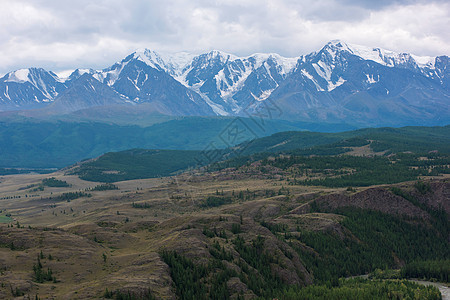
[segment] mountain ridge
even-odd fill
[[[242,57],[216,50],[197,55],[187,53],[161,54],[149,49],[139,49],[104,70],[76,69],[66,78],[61,78],[53,72],[35,68],[23,69],[8,73],[0,79],[0,110],[16,110],[45,107],[54,101],[78,79],[87,73],[101,83],[117,92],[126,104],[150,103],[158,113],[175,116],[246,116],[257,113],[269,105],[278,107],[283,113],[282,119],[324,122],[346,122],[363,126],[444,125],[450,121],[450,61],[448,56],[428,57],[350,44],[337,40],[328,43],[318,51],[292,58],[283,57],[275,53],[257,53]],[[60,112],[76,112],[76,106],[69,105]],[[90,97],[81,93],[79,97]]]

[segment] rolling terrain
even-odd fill
[[[310,164],[310,169],[315,169],[319,172],[325,168],[341,173],[333,175],[344,175],[341,169],[345,167],[350,182],[366,171],[366,179],[379,180],[383,183],[391,183],[414,179],[421,175],[428,175],[430,167],[436,167],[435,174],[448,172],[448,155],[450,151],[450,127],[415,127],[367,129],[337,133],[297,132],[284,132],[245,142],[226,149],[218,149],[214,147],[206,147],[202,150],[185,151],[130,150],[114,153],[109,153],[87,162],[79,164],[71,172],[78,174],[84,179],[96,181],[102,180],[109,182],[166,176],[191,168],[207,167],[209,171],[236,167],[242,169],[257,161],[255,172],[265,176],[267,171],[260,165],[271,165],[288,173],[293,170],[285,170],[295,164]],[[351,174],[353,169],[360,174]],[[388,173],[394,175],[388,178]],[[295,161],[296,157],[302,161]],[[423,157],[428,157],[425,162]]]
[[[9,175],[2,178],[0,206],[4,215],[13,219],[1,226],[2,280],[4,284],[0,291],[3,298],[19,295],[65,298],[91,298],[130,293],[139,298],[147,293],[157,298],[170,299],[180,296],[182,284],[173,272],[180,262],[186,272],[200,272],[190,285],[194,298],[220,292],[224,295],[247,298],[281,296],[290,287],[298,292],[300,287],[315,283],[320,285],[338,278],[364,274],[379,268],[398,268],[409,262],[419,259],[448,259],[449,179],[436,179],[424,182],[428,188],[423,192],[414,182],[356,189],[292,186],[284,179],[224,179],[225,173],[187,175],[171,178],[138,180],[115,183],[116,190],[95,190],[100,183],[82,181],[74,176],[55,172],[56,179],[67,182],[71,187],[38,187],[48,175]],[[51,279],[38,282],[33,266],[41,262],[44,271],[51,270]],[[80,198],[67,196],[80,191]],[[205,267],[204,271],[196,270],[194,266]]]
[[[230,160],[179,174],[197,152],[138,150],[114,153],[48,174],[21,174],[0,176],[0,233],[1,298],[15,297],[73,299],[99,298],[132,299],[239,299],[352,298],[380,298],[394,294],[404,298],[440,299],[439,290],[401,280],[412,276],[448,282],[450,190],[447,127],[430,128],[386,128],[334,134],[303,133],[282,133],[237,147],[247,148],[249,156],[235,156]],[[83,171],[95,170],[98,178],[84,178]],[[390,269],[399,269],[397,276],[382,280]],[[345,279],[370,273],[372,279]],[[227,159],[233,148],[223,151]],[[270,151],[280,144],[286,148]]]

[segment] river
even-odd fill
[[[450,288],[444,284],[442,283],[425,281],[414,279],[409,279],[409,281],[415,282],[422,285],[430,285],[434,286],[438,288],[442,295],[442,299],[445,300],[450,300]]]

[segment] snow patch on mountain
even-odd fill
[[[137,78],[134,80],[133,80],[128,77],[127,78],[133,85],[136,89],[136,90],[140,91],[140,89],[137,84],[137,82],[138,78]]]
[[[133,54],[133,58],[141,61],[145,63],[149,66],[158,70],[166,72],[172,76],[177,77],[181,75],[184,69],[193,59],[196,55],[186,52],[178,52],[174,53],[162,52],[157,52],[149,49],[143,48],[145,49],[137,49]]]
[[[195,56],[195,55],[190,53],[184,52],[178,52],[173,54],[167,53],[160,53],[160,57],[164,60],[168,73],[174,76],[180,76],[182,73],[184,69],[192,60]]]
[[[206,60],[209,60],[207,61],[217,58],[219,58],[222,63],[224,63],[228,61],[232,62],[240,59],[240,57],[236,56],[236,55],[225,52],[218,50],[212,50],[206,54]]]
[[[166,71],[166,66],[164,61],[158,53],[154,51],[147,49],[139,49],[134,52],[133,57],[136,59],[141,61],[145,63],[149,66],[156,69]]]
[[[321,60],[316,64],[317,63],[312,64],[313,68],[315,69],[316,73],[328,82],[328,83],[331,82],[331,77],[333,70],[335,66],[334,65],[326,64]]]
[[[242,105],[246,105],[247,95],[251,97],[263,100],[267,99],[275,88],[278,87],[280,81],[284,79],[294,69],[297,64],[298,58],[286,58],[274,53],[256,53],[245,57],[241,57],[216,50],[194,57],[190,63],[186,65],[182,73],[175,78],[184,85],[189,88],[200,84],[200,88],[203,92],[203,96],[209,98],[208,104],[212,102],[217,103],[223,101],[221,115],[226,115],[232,112],[237,113],[243,109]],[[217,112],[217,108],[212,109]],[[264,67],[264,71],[260,69]]]
[[[324,89],[322,89],[322,88],[311,74],[310,74],[304,69],[302,69],[301,72],[302,74],[313,82],[316,87],[317,91],[324,91]]]
[[[56,73],[60,82],[64,82],[68,80],[70,75],[76,70],[73,69],[68,69],[70,70],[65,70],[57,72]]]
[[[334,84],[332,81],[328,82],[328,87],[327,85],[328,91],[329,92],[340,86],[346,82],[346,80],[341,77],[339,77],[339,78]]]
[[[11,99],[9,95],[9,88],[7,85],[5,89],[4,95],[7,99],[11,100]]]
[[[377,79],[374,79],[374,75],[373,74],[371,75],[367,74],[366,73],[367,83],[371,84],[375,84],[376,83],[379,81],[379,75],[377,75]]]
[[[79,73],[80,77],[81,76],[87,73],[88,74],[92,73],[91,72],[91,69],[77,69]]]
[[[318,75],[327,81],[327,91],[329,92],[340,86],[347,81],[342,78],[343,77],[339,77],[339,79],[335,82],[333,82],[332,78],[333,70],[335,69],[335,65],[326,63],[324,61],[320,60],[316,63],[313,63],[312,65]],[[305,74],[302,69],[302,73],[310,79],[311,79],[311,75],[305,71],[307,73]],[[315,86],[319,86],[319,82],[318,84],[316,80],[312,81],[317,85]],[[320,87],[319,91],[324,91],[324,89]]]
[[[435,57],[427,56],[418,56],[411,54],[411,57],[416,61],[417,65],[421,68],[426,68],[435,69]]]
[[[210,100],[208,96],[202,92],[201,91],[200,89],[204,82],[205,81],[203,81],[191,86],[192,87],[186,86],[201,96],[204,101],[209,105],[216,114],[222,116],[226,116],[230,115],[229,113],[224,110],[223,106],[217,104]]]
[[[229,84],[224,69],[220,70],[218,74],[214,77],[216,81],[217,88],[220,92],[222,98],[227,102],[229,102],[229,98],[233,96],[243,85],[250,74],[251,74],[252,70],[251,68],[245,68],[243,73],[237,72],[235,70],[231,70],[231,74],[232,78],[238,77],[237,81],[232,81],[231,85]]]
[[[407,64],[410,60],[414,61],[419,68],[425,68],[425,67],[433,69],[435,68],[435,58],[427,56],[418,56],[406,53],[397,53],[393,51],[388,50],[379,48],[374,48],[353,44],[346,43],[339,40],[335,40],[330,42],[325,46],[332,51],[346,51],[350,53],[360,57],[365,60],[370,60],[385,66],[392,67]]]
[[[259,97],[255,96],[252,92],[251,94],[254,99],[259,102],[265,101],[272,93],[276,88],[272,89],[270,89],[262,92],[262,93]]]
[[[117,63],[111,67],[102,71],[98,72],[94,78],[101,82],[105,82],[108,86],[113,86],[118,79],[124,67],[129,63],[125,61],[121,63]]]
[[[289,73],[294,69],[297,64],[299,57],[289,58],[283,57],[278,54],[274,53],[256,53],[246,57],[237,58],[243,61],[249,61],[252,57],[255,61],[254,69],[256,69],[260,67],[264,64],[270,59],[276,62],[280,69],[280,75],[285,75]]]
[[[8,78],[7,78],[6,82],[10,82],[23,83],[29,81],[29,79],[28,77],[30,72],[29,69],[20,69],[18,70],[17,70],[8,74]]]

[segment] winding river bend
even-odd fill
[[[427,286],[430,285],[434,286],[438,288],[442,296],[442,299],[445,300],[450,300],[450,287],[447,285],[443,283],[437,282],[433,282],[416,279],[406,279],[409,281],[417,283],[423,285]],[[370,276],[366,275],[358,275],[360,276],[348,277],[351,278],[357,278],[357,277],[366,279]]]
[[[434,286],[438,288],[442,295],[442,299],[445,300],[450,300],[450,288],[444,284],[442,283],[437,282],[421,281],[423,280],[410,279],[410,281],[415,282],[422,285],[430,285]]]

